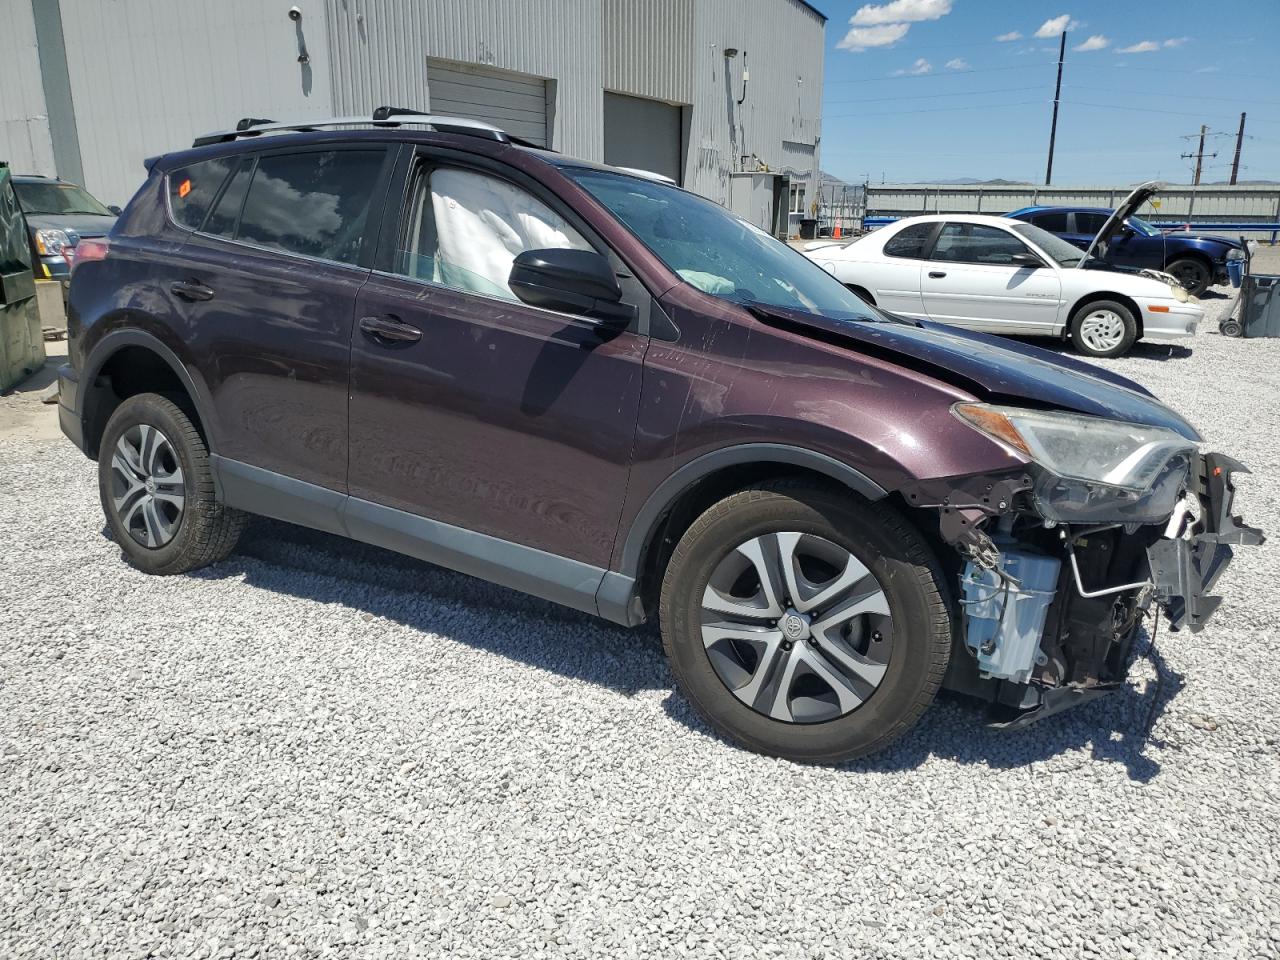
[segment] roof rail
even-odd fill
[[[498,127],[484,122],[460,117],[433,115],[405,108],[384,106],[376,108],[371,117],[356,116],[338,117],[311,121],[279,122],[264,118],[247,117],[238,121],[234,130],[219,131],[194,138],[193,147],[232,142],[238,139],[257,136],[266,133],[291,132],[307,132],[340,127],[398,127],[405,124],[427,126],[438,132],[475,136],[501,143],[514,143],[527,146],[535,146],[522,139],[511,137]]]

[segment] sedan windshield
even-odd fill
[[[76,214],[106,216],[114,216],[109,210],[82,188],[73,184],[52,181],[48,182],[15,182],[14,185],[22,211],[27,214],[71,215]]]
[[[881,319],[863,301],[805,256],[711,201],[669,185],[632,176],[584,168],[570,168],[563,171],[599,201],[675,273],[702,292],[741,304],[757,304],[819,314],[835,319]]]
[[[1135,217],[1129,217],[1126,223],[1139,234],[1146,237],[1157,237],[1162,234],[1158,229],[1145,221]]]
[[[1060,265],[1066,267],[1074,267],[1080,263],[1084,255],[1083,251],[1059,237],[1029,223],[1015,222],[1013,226],[1014,231],[1033,243]]]

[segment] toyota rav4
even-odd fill
[[[876,751],[911,727],[942,685],[988,700],[999,722],[1022,724],[1121,685],[1142,620],[1162,609],[1173,626],[1199,630],[1219,602],[1208,592],[1238,545],[1262,539],[1231,514],[1235,460],[1200,450],[1197,430],[1135,383],[1069,358],[928,322],[905,321],[869,306],[813,262],[709,201],[658,178],[540,151],[486,124],[383,108],[368,117],[289,125],[254,120],[147,163],[148,176],[107,238],[80,241],[70,296],[70,363],[61,369],[61,428],[96,463],[105,520],[128,561],[150,574],[178,574],[227,558],[250,514],[266,515],[388,548],[632,626],[656,616],[675,679],[709,724],[752,749],[802,760],[831,761]]]

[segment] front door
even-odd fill
[[[609,251],[547,191],[501,167],[476,168],[454,156],[447,163],[420,152],[409,171],[398,225],[386,227],[378,269],[358,295],[352,350],[349,478],[353,517],[371,516],[384,526],[398,523],[439,541],[446,538],[463,555],[533,557],[518,544],[600,569],[608,565],[628,478],[647,338],[634,328],[610,336],[592,319],[534,307],[522,303],[506,284],[513,258],[524,250],[568,247]],[[370,512],[369,503],[437,522],[423,525],[383,511]],[[633,298],[641,288],[633,282],[623,286]],[[472,572],[491,568],[453,564]]]
[[[993,225],[962,222],[946,222],[939,233],[921,279],[923,302],[931,319],[961,327],[998,333],[1041,335],[1055,332],[1061,305],[1061,284],[1055,265],[1030,266],[1011,262],[1015,256],[1033,252],[1010,231]]]

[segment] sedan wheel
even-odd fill
[[[1118,356],[1126,352],[1137,337],[1136,321],[1128,307],[1116,301],[1101,300],[1086,304],[1075,311],[1070,324],[1071,338],[1074,346],[1079,352],[1088,356],[1106,358]]]

